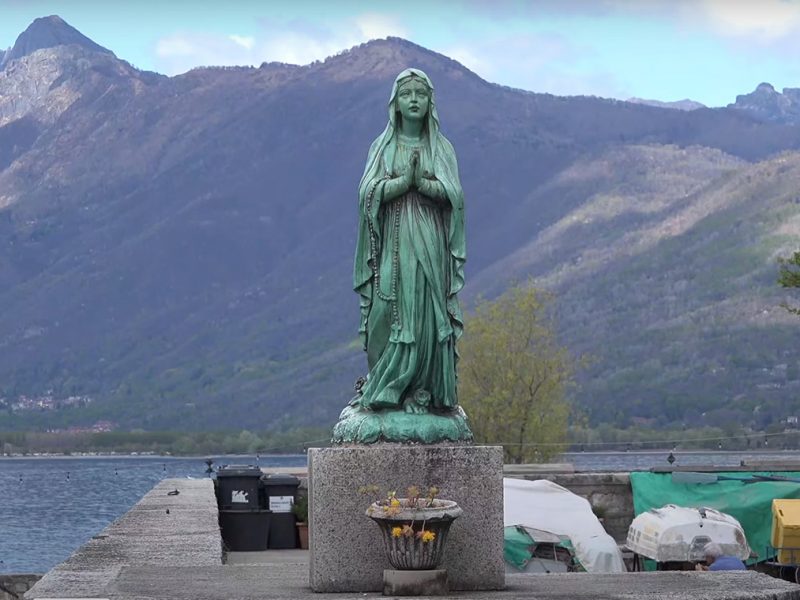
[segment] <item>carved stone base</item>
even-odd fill
[[[461,407],[445,413],[435,412],[420,414],[409,413],[399,410],[374,411],[355,405],[345,407],[341,414],[339,421],[334,428],[332,438],[333,444],[348,444],[352,443],[367,444],[378,442],[418,443],[429,444],[445,442],[460,443],[470,443],[473,439],[466,415]]]
[[[380,528],[364,513],[376,495],[367,496],[358,491],[361,486],[375,485],[380,487],[384,498],[387,490],[396,490],[399,497],[411,485],[439,487],[439,498],[456,501],[463,511],[450,528],[441,568],[447,569],[450,590],[503,590],[505,583],[505,567],[503,555],[503,454],[502,447],[442,445],[435,446],[376,444],[354,447],[312,448],[309,452],[310,583],[314,592],[379,592],[384,588],[383,571],[392,568],[387,558]]]

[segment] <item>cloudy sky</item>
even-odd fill
[[[345,0],[220,0],[0,0],[0,47],[9,47],[34,18],[56,13],[92,39],[138,67],[173,75],[200,65],[257,65],[267,60],[305,64],[377,37],[398,36],[454,58],[489,81],[534,91],[565,95],[586,94],[625,99],[632,96],[664,100],[694,99],[710,106],[722,106],[766,80],[777,88],[800,87],[800,0],[437,0],[404,0],[360,2]]]

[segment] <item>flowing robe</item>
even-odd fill
[[[359,400],[361,406],[373,409],[399,409],[408,398],[437,409],[451,409],[457,405],[456,382],[456,341],[464,328],[456,294],[463,285],[463,199],[453,150],[448,141],[437,130],[434,142],[424,136],[417,146],[394,135],[383,145],[382,138],[377,139],[370,153],[378,167],[371,174],[369,164],[361,188],[361,223],[355,270],[355,287],[361,296],[361,334],[368,359],[369,372]],[[411,152],[416,149],[420,156],[420,170],[435,174],[447,196],[440,199],[429,198],[414,189],[388,202],[383,200],[383,187],[388,177],[394,177],[409,163]],[[374,257],[377,267],[377,279],[371,262]]]

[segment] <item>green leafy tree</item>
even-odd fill
[[[461,358],[459,369],[459,398],[469,417],[473,432],[477,442],[503,444],[506,462],[517,463],[547,461],[564,449],[558,445],[565,442],[570,411],[565,392],[571,383],[575,364],[567,349],[559,345],[555,335],[553,321],[547,309],[551,296],[529,285],[511,288],[496,300],[481,302],[467,324],[465,336],[459,347]]]
[[[793,254],[790,258],[779,258],[780,270],[778,282],[783,288],[800,288],[800,251]],[[790,312],[796,314],[800,314],[800,308],[795,308],[784,304],[783,306]]]

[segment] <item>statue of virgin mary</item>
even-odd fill
[[[472,437],[463,412],[458,406],[456,381],[457,343],[464,326],[457,296],[464,284],[465,241],[464,236],[464,200],[453,146],[440,132],[433,85],[425,73],[417,69],[406,69],[396,77],[389,102],[389,121],[382,134],[372,143],[359,187],[359,229],[354,268],[354,290],[359,294],[361,316],[359,332],[367,356],[368,374],[357,384],[357,394],[344,411],[334,431],[334,442],[415,441],[469,441]]]

